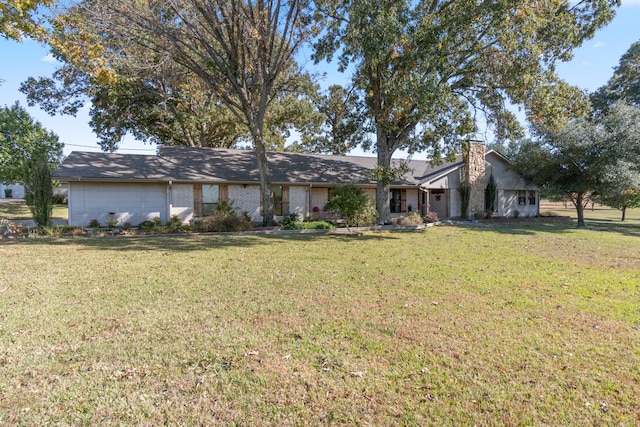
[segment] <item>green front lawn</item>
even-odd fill
[[[0,203],[0,219],[17,220],[31,219],[32,215],[28,207],[24,202],[12,201],[4,201]],[[54,204],[52,218],[55,219],[67,219],[68,215],[68,209],[67,205],[58,204]]]
[[[440,226],[417,232],[367,232],[361,237],[330,235],[202,236],[133,238],[28,239],[0,244],[0,424],[17,425],[554,425],[637,425],[640,421],[640,227],[629,225],[578,231],[572,222],[514,223],[475,228]]]

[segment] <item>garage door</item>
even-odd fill
[[[97,219],[101,225],[106,225],[106,221],[112,218],[118,220],[118,225],[122,225],[127,222],[135,226],[145,220],[150,220],[159,217],[164,224],[167,220],[167,189],[166,184],[160,183],[141,184],[135,183],[70,183],[69,190],[69,225],[88,226],[91,219]]]

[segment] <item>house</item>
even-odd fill
[[[145,155],[72,152],[54,173],[53,178],[68,184],[68,220],[70,225],[87,226],[93,218],[104,224],[108,220],[115,220],[121,225],[128,222],[134,225],[158,217],[164,222],[175,215],[185,223],[214,212],[220,200],[231,200],[236,211],[248,213],[254,222],[261,221],[261,195],[256,157],[254,151],[206,148],[160,146],[157,155]],[[413,210],[423,215],[433,210],[442,218],[459,217],[461,210],[459,189],[461,178],[473,181],[472,211],[484,212],[484,191],[492,173],[497,184],[496,208],[498,216],[512,216],[517,209],[523,215],[538,215],[538,189],[527,185],[522,179],[508,168],[509,161],[494,150],[484,154],[484,144],[471,143],[469,153],[455,162],[436,165],[424,160],[408,161],[409,172],[392,183],[390,187],[391,216],[405,215]],[[272,179],[276,216],[296,213],[300,217],[320,216],[335,186],[350,183],[360,186],[374,201],[376,184],[370,177],[377,160],[373,157],[335,156],[279,152],[269,152],[268,156]]]
[[[0,198],[20,198],[20,199],[24,198],[24,187],[20,184],[6,184],[0,183]]]

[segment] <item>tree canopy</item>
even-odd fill
[[[353,70],[353,82],[364,94],[368,115],[375,124],[375,147],[380,167],[390,167],[391,156],[401,148],[410,152],[427,150],[437,159],[442,152],[451,154],[459,149],[460,142],[475,134],[480,116],[493,128],[499,139],[522,135],[521,127],[506,105],[506,100],[523,105],[530,121],[558,128],[570,115],[585,112],[589,106],[582,93],[559,79],[554,70],[554,64],[571,58],[571,51],[612,19],[619,1],[588,0],[575,3],[565,0],[524,2],[508,0],[481,2],[473,0],[452,1],[423,0],[419,1],[363,0],[354,1],[318,0],[318,15],[326,20],[326,31],[316,44],[316,60],[329,59],[338,52],[341,70]],[[382,221],[389,218],[388,187],[378,183],[376,205]]]
[[[133,27],[127,31],[100,31],[101,21],[96,24],[96,12],[91,6],[79,7],[57,17],[49,40],[56,58],[64,64],[49,78],[30,78],[21,85],[21,91],[26,94],[30,106],[38,105],[51,114],[74,114],[90,100],[90,125],[100,140],[99,144],[106,151],[114,151],[125,134],[131,133],[138,141],[171,145],[230,148],[250,144],[249,128],[221,100],[219,94],[211,89],[199,76],[173,59],[171,52],[158,53],[138,44],[127,44],[132,38]],[[269,116],[265,118],[265,140],[270,149],[282,149],[291,127],[307,128],[308,116],[314,111],[310,99],[317,90],[308,75],[298,73],[294,63],[290,62],[278,79],[287,81],[286,85],[277,84],[280,91],[271,103]],[[78,55],[78,46],[84,39],[86,55]],[[124,52],[124,55],[113,55],[108,52]]]
[[[513,146],[510,155],[515,169],[528,181],[541,187],[545,194],[568,197],[577,209],[578,227],[585,227],[583,208],[593,193],[608,194],[621,176],[626,175],[628,171],[638,172],[640,167],[637,161],[640,156],[640,110],[623,104],[617,104],[605,117],[598,121],[583,117],[572,120],[561,129],[543,129],[536,140],[523,140]]]
[[[196,76],[211,94],[215,94],[216,102],[225,107],[247,129],[248,139],[257,155],[263,203],[264,225],[274,224],[273,197],[269,167],[266,155],[268,144],[267,121],[274,116],[273,108],[278,101],[289,102],[285,95],[291,87],[297,87],[292,80],[297,79],[300,73],[291,73],[295,51],[309,35],[310,21],[306,12],[307,2],[303,0],[229,0],[222,2],[212,2],[205,0],[139,1],[127,0],[86,0],[75,5],[59,24],[69,31],[70,38],[59,47],[74,64],[86,63],[85,70],[89,70],[100,83],[112,81],[117,78],[118,64],[133,49],[140,50],[156,62],[173,61]],[[108,40],[120,40],[119,45],[101,45],[102,34],[109,34]],[[87,26],[93,30],[88,33],[82,30]],[[128,35],[118,39],[117,34]]]
[[[47,158],[50,171],[55,170],[62,158],[63,145],[55,134],[46,130],[39,122],[33,120],[25,109],[17,103],[10,107],[0,108],[0,183],[25,183],[23,166],[24,162],[34,157]]]
[[[632,44],[626,53],[621,58],[618,65],[614,70],[613,76],[609,80],[607,84],[597,90],[591,97],[592,103],[597,112],[605,111],[611,106],[621,101],[635,107],[640,108],[640,41]]]
[[[3,0],[0,4],[0,34],[7,38],[19,41],[25,36],[40,38],[44,32],[42,25],[42,19],[39,13],[43,8],[55,4],[55,0]]]

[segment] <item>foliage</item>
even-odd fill
[[[23,231],[23,227],[22,224],[14,222],[4,218],[0,218],[0,237],[9,237],[13,236],[14,237],[22,235]]]
[[[17,103],[10,107],[0,108],[0,183],[24,183],[24,176],[23,163],[30,158],[45,155],[49,169],[52,173],[61,161],[63,144],[59,142],[57,135],[44,129],[40,123],[33,120],[26,110]]]
[[[491,172],[487,186],[485,190],[485,211],[488,215],[492,214],[495,210],[495,202],[497,191],[497,187],[495,179],[493,173]]]
[[[289,230],[299,230],[322,229],[331,229],[336,227],[329,222],[325,221],[302,221],[296,220],[288,222],[286,225],[283,225],[284,229]]]
[[[53,188],[48,154],[45,152],[38,152],[24,160],[24,185],[25,201],[31,212],[34,220],[38,227],[50,227],[53,208]]]
[[[361,1],[323,0],[316,2],[319,17],[326,19],[325,31],[315,44],[315,61],[331,58],[338,51],[341,71],[354,70],[353,80],[365,99],[367,117],[375,124],[375,147],[380,167],[389,168],[394,153],[401,148],[411,152],[428,150],[434,159],[439,159],[443,150],[449,155],[459,150],[459,144],[477,132],[477,121],[481,118],[493,128],[498,140],[522,135],[521,125],[507,107],[507,99],[513,104],[524,105],[529,121],[555,128],[573,114],[587,111],[588,104],[580,90],[560,80],[555,72],[555,63],[571,58],[570,52],[612,19],[618,1],[589,0],[570,6],[568,1],[548,2],[519,2],[508,0],[485,2],[466,0],[453,2],[428,0],[412,1],[367,0]],[[383,221],[389,218],[388,186],[379,181],[375,204]]]
[[[422,225],[424,222],[423,218],[416,212],[409,212],[406,216],[402,216],[393,218],[392,222],[395,224],[405,226],[413,226]]]
[[[185,227],[181,220],[180,219],[177,215],[173,215],[169,220],[166,225],[166,227],[169,232],[174,232],[183,231]]]
[[[245,213],[238,215],[234,212],[216,211],[212,215],[197,219],[195,222],[196,229],[201,232],[234,232],[251,230],[252,224],[250,217]]]
[[[128,35],[128,39],[117,49],[106,49],[98,43],[107,56],[105,63],[100,69],[115,74],[113,67],[126,53],[128,46],[134,46],[160,61],[171,60],[199,78],[208,91],[215,95],[217,102],[226,107],[248,130],[249,140],[257,156],[263,207],[263,225],[273,225],[275,221],[271,176],[266,153],[268,146],[265,123],[271,113],[271,106],[291,83],[289,76],[300,76],[292,56],[309,35],[309,23],[305,1],[233,0],[213,3],[205,0],[190,0],[183,2],[154,3],[153,7],[130,0],[115,1],[98,0],[82,2],[70,10],[69,18],[81,9],[83,18],[75,28],[80,29],[86,24],[103,32]]]
[[[607,83],[607,84],[597,90],[591,97],[592,103],[597,113],[603,113],[618,102],[622,102],[635,107],[640,108],[640,69],[638,65],[640,62],[640,41],[633,43],[626,53],[620,59],[619,64],[614,70],[613,75]]]
[[[640,207],[640,172],[633,165],[622,162],[618,168],[611,168],[610,173],[607,179],[608,184],[599,190],[599,193],[595,195],[595,199],[599,202],[607,206],[621,210],[621,221],[624,221],[626,217],[626,212],[628,208],[633,208]]]
[[[316,127],[313,132],[309,132],[303,135],[301,143],[287,148],[289,150],[316,153],[326,153],[336,155],[344,155],[367,140],[367,128],[362,110],[363,106],[359,97],[359,92],[352,88],[348,89],[338,85],[330,85],[326,93],[318,98],[317,105],[318,115],[316,120],[321,123],[314,124]]]
[[[43,17],[41,11],[42,9],[55,4],[55,0],[3,0],[0,4],[0,35],[13,40],[20,41],[26,36],[41,39],[45,32],[41,22]]]
[[[471,186],[469,182],[461,179],[458,191],[460,195],[461,203],[461,217],[464,219],[468,218],[471,189]]]
[[[344,218],[348,226],[362,226],[374,224],[377,217],[377,213],[370,200],[362,188],[350,184],[333,188],[332,198],[325,205],[324,210],[336,213]]]
[[[609,193],[617,171],[630,169],[638,170],[637,159],[640,153],[640,110],[619,103],[597,123],[584,118],[575,119],[559,130],[545,130],[540,133],[538,140],[524,140],[514,145],[511,156],[515,170],[528,181],[541,187],[546,194],[562,195],[570,199],[576,209],[578,217],[578,227],[585,227],[583,210],[589,200],[589,196],[594,192],[604,194]]]
[[[159,61],[143,49],[130,47],[127,54],[114,67],[115,77],[105,80],[94,74],[94,63],[72,62],[75,58],[55,49],[57,59],[65,64],[49,78],[28,78],[19,88],[26,96],[30,106],[37,105],[52,115],[59,114],[74,115],[90,100],[90,125],[99,139],[99,144],[104,151],[114,151],[125,135],[129,133],[142,142],[181,146],[234,148],[245,143],[249,137],[247,128],[229,108],[219,102],[219,96],[208,88],[198,76],[184,67],[170,60]],[[289,67],[286,72],[287,85],[270,105],[270,113],[265,122],[265,140],[270,150],[277,150],[283,147],[292,126],[304,134],[314,111],[307,91],[313,94],[316,90],[307,75],[294,76],[295,68]],[[118,46],[129,33],[102,33],[101,44]],[[58,44],[71,43],[75,34],[67,29],[52,34]]]
[[[423,218],[425,223],[434,223],[439,222],[439,218],[437,212],[433,211],[431,211]]]

